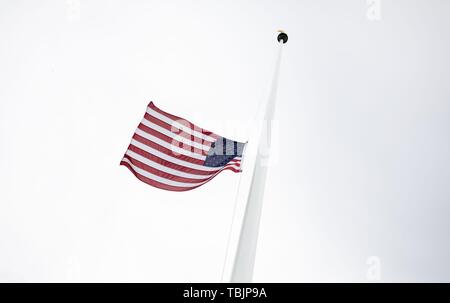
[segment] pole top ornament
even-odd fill
[[[277,41],[280,42],[281,42],[282,40],[283,44],[287,43],[288,39],[288,35],[282,30],[278,30],[279,34],[278,33]]]

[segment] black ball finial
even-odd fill
[[[280,32],[277,38],[278,42],[284,41],[283,42],[283,44],[287,43],[288,39],[288,35],[285,33],[280,31]]]

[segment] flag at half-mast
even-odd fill
[[[241,172],[241,165],[242,155],[245,143],[234,141],[205,130],[182,118],[163,111],[150,102],[143,118],[136,130],[129,146],[120,164],[125,166],[140,180],[155,187],[172,191],[187,191],[203,185],[224,170],[229,170],[236,173]]]

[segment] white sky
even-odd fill
[[[165,192],[141,183],[118,164],[150,99],[159,107],[221,135],[241,141],[250,140],[248,126],[258,105],[267,98],[276,51],[275,29],[286,29],[290,37],[283,53],[277,109],[276,158],[269,171],[255,270],[255,281],[280,282],[371,281],[375,261],[381,281],[450,281],[449,243],[450,116],[449,1],[381,1],[380,21],[365,0],[323,1],[28,1],[0,1],[0,238],[0,281],[75,281],[220,282],[238,175],[226,171],[199,189],[183,193]]]

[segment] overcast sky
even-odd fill
[[[256,1],[0,1],[0,220],[0,281],[81,281],[220,282],[239,175],[226,171],[205,185],[190,192],[168,192],[145,185],[118,164],[150,99],[163,110],[183,117],[222,136],[241,141],[251,140],[249,126],[259,104],[267,99],[277,47],[275,30],[286,29],[290,39],[283,52],[276,112],[275,157],[269,170],[254,276],[254,281],[283,282],[450,281],[449,241],[450,181],[450,2],[434,0]]]

